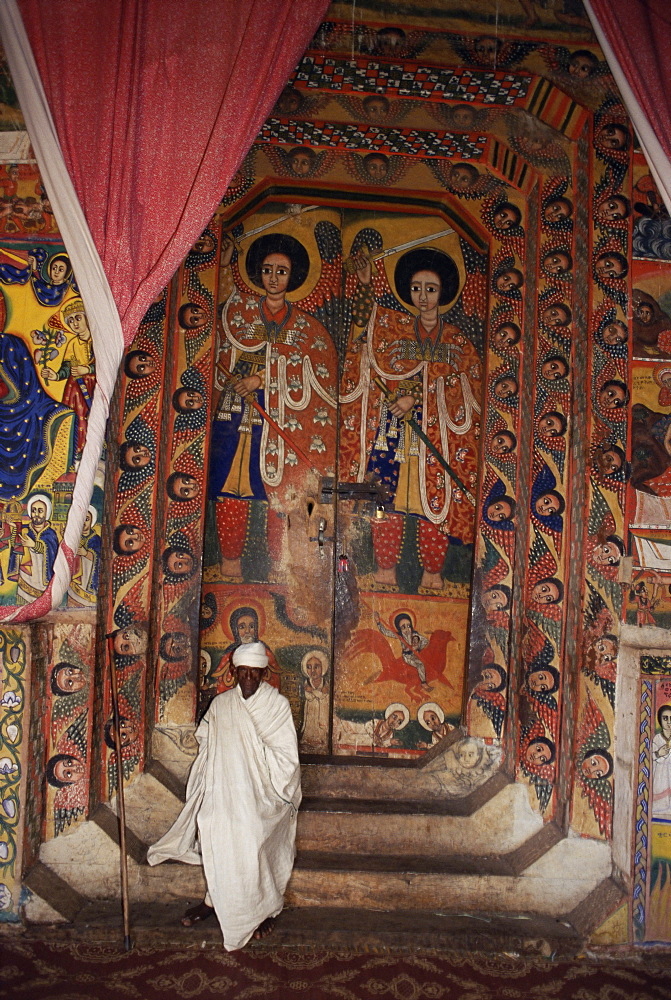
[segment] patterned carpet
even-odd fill
[[[432,954],[399,955],[338,953],[321,951],[255,948],[230,954],[218,947],[184,948],[176,951],[140,946],[128,954],[119,951],[119,946],[93,944],[79,941],[41,942],[7,936],[0,940],[0,997],[16,1000],[159,1000],[169,997],[178,1000],[370,1000],[584,1000],[668,1000],[671,990],[671,963],[660,956],[644,960],[641,966],[587,963],[552,963],[548,961],[451,953],[439,956]]]

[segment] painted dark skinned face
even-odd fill
[[[242,664],[235,668],[235,673],[236,679],[244,699],[246,700],[256,693],[263,679],[266,672],[266,668],[253,667]]]

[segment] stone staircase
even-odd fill
[[[320,929],[330,940],[360,934],[412,935],[414,928],[470,939],[485,920],[491,940],[509,940],[513,928],[528,927],[530,937],[578,944],[585,934],[604,919],[621,899],[621,888],[613,878],[609,844],[565,835],[555,823],[544,823],[529,803],[529,790],[499,773],[469,796],[449,797],[438,779],[441,763],[439,755],[423,770],[314,764],[303,766],[303,804],[299,813],[296,864],[286,895],[287,910],[277,925],[292,944]],[[126,788],[127,845],[130,897],[141,924],[143,911],[177,914],[204,895],[205,886],[201,868],[169,862],[152,868],[145,863],[146,847],[159,838],[180,812],[192,750],[169,733],[156,731],[152,759],[145,773]],[[88,822],[42,846],[39,861],[25,880],[32,894],[24,909],[28,922],[93,921],[107,912],[119,893],[118,829],[114,803],[100,806]]]

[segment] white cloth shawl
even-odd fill
[[[200,748],[188,779],[186,805],[169,831],[147,853],[150,866],[168,859],[203,865],[209,893],[224,936],[224,947],[229,951],[242,948],[262,921],[280,912],[295,856],[296,816],[301,797],[297,740],[289,703],[277,690],[263,681],[254,695],[245,700],[238,687],[216,696],[195,733]]]

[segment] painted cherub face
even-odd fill
[[[151,461],[151,453],[148,447],[141,444],[132,443],[128,445],[125,451],[125,463],[135,468],[142,468],[148,465]]]
[[[66,784],[73,784],[81,780],[85,775],[86,770],[85,765],[80,759],[74,756],[69,756],[64,759],[57,762],[54,767],[54,775],[57,780]]]
[[[556,413],[547,413],[538,419],[538,428],[540,435],[548,437],[557,437],[562,436],[565,432],[565,424]]]
[[[194,563],[191,554],[183,550],[176,550],[169,554],[166,561],[166,567],[169,572],[178,576],[192,573]]]
[[[506,377],[498,380],[494,385],[493,389],[494,395],[501,399],[507,399],[517,394],[518,390],[518,385],[516,380],[512,377]]]
[[[556,358],[545,361],[541,366],[541,373],[544,378],[550,381],[556,381],[565,378],[568,374],[568,365],[562,359]]]
[[[545,493],[538,497],[534,505],[536,513],[542,516],[546,516],[560,512],[561,504],[559,498],[555,495],[551,493]]]
[[[467,190],[473,186],[478,178],[478,173],[475,168],[471,168],[465,165],[460,166],[453,166],[450,171],[449,177],[449,181],[452,187],[459,190]]]
[[[623,407],[626,401],[626,390],[620,385],[613,384],[605,386],[599,393],[598,398],[601,409],[606,410],[612,410]]]
[[[581,770],[584,776],[591,779],[596,779],[605,777],[610,771],[609,762],[600,753],[595,753],[588,756],[582,761]]]
[[[595,455],[596,465],[602,475],[610,475],[621,470],[622,466],[622,459],[620,455],[611,448],[606,448],[597,451]]]
[[[508,604],[508,598],[505,592],[496,588],[492,588],[482,594],[482,603],[486,612],[490,612],[504,610]]]
[[[544,217],[548,222],[555,223],[570,217],[573,209],[572,205],[568,199],[562,198],[557,198],[549,201],[546,205],[543,211]]]
[[[530,743],[525,752],[525,758],[528,763],[535,765],[541,765],[549,763],[552,755],[550,749],[546,744],[539,741],[535,741]]]
[[[498,671],[488,667],[485,667],[481,672],[481,679],[478,685],[481,689],[488,691],[495,691],[501,684],[501,677]]]
[[[613,321],[605,326],[603,330],[602,336],[604,343],[610,346],[614,346],[626,343],[628,339],[628,331],[626,325],[620,321]]]
[[[119,550],[126,554],[132,554],[140,550],[144,545],[146,541],[146,537],[143,531],[136,526],[128,525],[118,534],[117,543]]]
[[[492,436],[490,446],[491,453],[497,457],[502,457],[510,454],[515,451],[516,443],[512,435],[509,432],[503,431]]]
[[[567,308],[561,304],[557,304],[546,308],[541,315],[541,319],[544,325],[551,328],[568,325],[570,321],[570,315]]]
[[[605,637],[597,640],[594,644],[594,648],[597,655],[597,663],[604,664],[616,661],[618,652],[617,643],[613,640]]]
[[[545,270],[548,274],[555,275],[565,274],[571,270],[571,262],[568,254],[562,251],[557,251],[547,254],[543,259],[543,265]]]
[[[559,599],[559,590],[556,584],[551,581],[543,581],[534,586],[531,593],[531,597],[534,602],[540,604],[549,604],[556,603]]]
[[[493,213],[492,220],[495,228],[501,230],[507,230],[516,226],[519,222],[517,213],[510,206],[502,206]]]
[[[86,676],[81,668],[72,664],[68,664],[57,671],[55,677],[57,687],[62,691],[73,693],[80,691],[86,686],[87,682]]]
[[[626,201],[620,196],[612,196],[601,201],[598,205],[596,211],[597,217],[603,221],[615,221],[626,218],[628,214],[628,206]]]
[[[511,519],[513,512],[510,503],[505,500],[497,500],[490,503],[487,508],[487,516],[490,521],[502,521]]]
[[[617,545],[613,542],[607,541],[595,547],[592,558],[594,563],[605,566],[615,566],[619,565],[621,557],[621,553]]]
[[[512,324],[503,324],[494,331],[492,335],[492,343],[495,348],[504,348],[516,344],[520,338],[520,333],[519,328]]]
[[[616,279],[625,276],[627,269],[626,264],[618,257],[612,254],[603,254],[595,261],[595,270],[599,278]]]
[[[530,672],[527,679],[527,684],[530,690],[537,693],[548,692],[552,690],[555,686],[553,676],[543,669]]]

